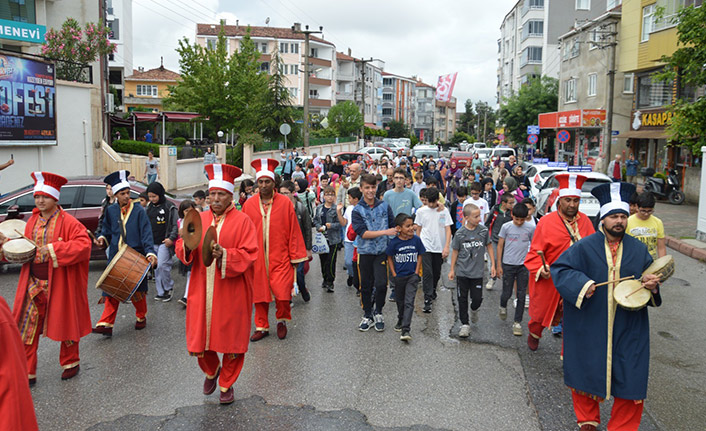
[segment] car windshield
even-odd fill
[[[479,149],[475,152],[480,155],[478,156],[481,158],[486,158],[491,154],[493,150],[491,149]]]
[[[494,156],[500,156],[501,158],[506,157],[508,157],[514,155],[514,152],[511,150],[495,150]]]
[[[586,181],[585,181],[582,187],[582,192],[589,192],[595,187],[602,184],[611,182],[610,180],[598,179],[590,179]]]

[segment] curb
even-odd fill
[[[666,246],[681,253],[694,259],[698,260],[702,262],[706,262],[706,249],[695,247],[681,240],[680,240],[668,235],[664,237],[666,241]]]

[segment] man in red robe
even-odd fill
[[[256,342],[269,335],[269,323],[268,318],[269,304],[274,299],[276,306],[277,334],[280,339],[284,339],[287,334],[286,321],[291,321],[291,306],[292,290],[296,265],[307,260],[307,253],[294,208],[286,197],[275,192],[275,175],[274,170],[279,163],[274,159],[256,159],[251,163],[255,170],[258,187],[258,193],[246,201],[242,211],[249,216],[256,226],[258,242],[260,247],[258,259],[255,264],[255,283],[254,296],[256,329],[250,340]]]
[[[0,296],[0,344],[3,350],[0,356],[0,430],[19,430],[34,431],[38,429],[33,402],[29,387],[25,378],[27,371],[25,350],[16,323],[12,317],[8,306],[4,299]]]
[[[557,210],[541,218],[537,225],[525,262],[530,274],[529,292],[530,298],[529,312],[530,320],[528,324],[529,333],[527,341],[529,349],[533,351],[537,350],[543,329],[550,326],[555,326],[560,322],[562,315],[562,306],[560,296],[553,283],[549,269],[562,253],[578,240],[594,233],[594,229],[590,218],[578,210],[581,196],[581,188],[586,179],[583,175],[572,173],[562,173],[555,176],[559,183],[559,196]],[[543,252],[546,262],[544,266],[538,251]]]
[[[241,372],[248,346],[251,326],[253,295],[253,264],[258,256],[258,242],[255,228],[249,217],[237,210],[233,204],[234,180],[243,173],[238,167],[222,164],[213,164],[205,166],[209,179],[210,209],[200,213],[204,235],[209,226],[215,226],[218,242],[212,246],[213,262],[207,267],[202,258],[203,237],[197,249],[191,250],[184,246],[183,233],[176,243],[176,255],[186,265],[192,265],[186,312],[186,330],[187,348],[190,354],[197,357],[199,365],[206,375],[203,391],[206,395],[213,393],[218,384],[220,388],[220,404],[231,404],[234,400],[233,385]],[[223,353],[222,364],[216,352]]]
[[[84,226],[72,216],[68,214],[57,204],[61,186],[68,181],[59,175],[43,172],[35,172],[31,174],[35,182],[34,192],[35,208],[25,227],[24,236],[35,241],[37,249],[35,256],[31,261],[24,264],[21,271],[13,308],[13,316],[18,326],[26,353],[29,383],[36,384],[37,351],[40,334],[61,343],[60,354],[60,363],[63,369],[62,380],[70,379],[79,373],[79,339],[91,332],[91,322],[87,294],[88,268],[91,250],[91,241]],[[0,244],[8,239],[1,237]],[[25,241],[24,238],[10,241]]]

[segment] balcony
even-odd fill
[[[336,92],[336,99],[339,100],[354,100],[354,93],[352,92],[347,92],[339,91],[341,92]]]
[[[314,77],[310,77],[309,80],[310,85],[314,85],[330,87],[331,85],[331,80]]]
[[[270,62],[271,60],[271,55],[269,54],[263,54],[261,53],[258,59],[258,61],[263,62]]]
[[[314,107],[331,107],[331,100],[326,99],[322,99],[310,98],[309,101],[309,106]]]
[[[309,57],[309,60],[312,65],[322,66],[331,68],[332,64],[331,61],[314,57]]]

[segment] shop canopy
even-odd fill
[[[121,118],[114,115],[110,117],[111,126],[133,127],[133,139],[136,139],[136,122],[162,122],[162,136],[164,136],[165,130],[165,124],[168,122],[187,122],[196,121],[201,122],[210,120],[198,113],[190,112],[176,112],[172,111],[156,112],[149,112],[133,111],[128,118]],[[196,126],[194,123],[194,139],[196,136]]]
[[[601,109],[579,109],[577,110],[543,113],[538,115],[538,126],[542,129],[577,128],[589,128],[604,127],[606,119],[606,111]]]

